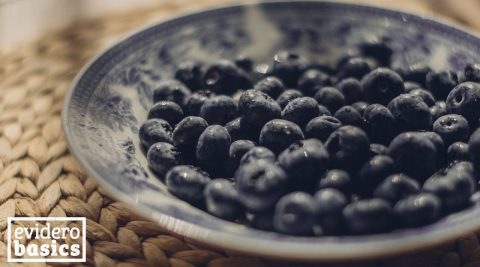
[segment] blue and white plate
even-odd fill
[[[63,114],[63,125],[70,148],[89,174],[121,200],[136,210],[176,233],[198,241],[225,249],[272,257],[312,260],[353,259],[383,256],[425,248],[459,236],[480,227],[480,208],[476,207],[448,217],[430,226],[385,234],[369,236],[320,237],[295,237],[257,230],[218,219],[170,195],[163,184],[149,170],[137,135],[140,124],[147,118],[147,111],[152,104],[152,89],[162,79],[171,78],[178,63],[191,59],[209,62],[221,58],[232,58],[240,54],[251,56],[258,63],[269,62],[278,49],[287,48],[326,62],[333,60],[357,43],[378,35],[389,36],[395,49],[394,66],[400,66],[416,62],[425,62],[435,69],[450,68],[461,70],[466,63],[480,62],[480,39],[464,30],[427,18],[390,10],[354,4],[327,2],[302,1],[298,2],[268,2],[215,9],[174,18],[139,31],[100,54],[81,71],[66,99]]]

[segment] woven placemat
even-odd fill
[[[289,263],[251,257],[205,247],[167,232],[159,226],[129,211],[124,204],[116,201],[90,177],[86,175],[82,168],[68,151],[63,135],[60,116],[64,95],[74,76],[85,62],[101,49],[116,40],[124,33],[140,26],[184,10],[219,2],[211,0],[198,2],[188,1],[175,4],[166,4],[154,9],[85,22],[48,36],[32,44],[20,47],[7,54],[0,55],[0,252],[0,266],[6,264],[6,218],[14,216],[83,216],[87,218],[87,266],[166,266],[177,267],[206,266],[210,267],[223,266],[313,266],[309,264]],[[477,235],[473,233],[465,237],[432,250],[395,258],[359,263],[332,264],[322,263],[315,266],[410,266],[473,267],[480,266],[480,247]],[[44,262],[34,266],[47,266]]]

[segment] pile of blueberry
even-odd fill
[[[480,201],[480,193],[475,193],[480,173],[480,129],[476,130],[480,123],[480,64],[468,64],[463,72],[437,71],[421,63],[393,70],[391,66],[392,50],[388,40],[380,39],[360,44],[338,60],[334,67],[310,61],[295,53],[283,51],[276,54],[267,71],[261,73],[249,58],[241,57],[234,61],[222,60],[209,65],[196,62],[184,62],[178,66],[174,79],[160,82],[153,93],[153,105],[139,131],[140,140],[147,154],[149,166],[167,186],[171,194],[218,217],[262,229],[294,235],[347,235],[372,234],[429,224],[451,213],[462,210]]]

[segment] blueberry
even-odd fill
[[[478,82],[480,82],[480,64],[467,64],[464,69],[464,73],[465,81]]]
[[[181,151],[186,151],[191,152],[195,151],[198,141],[200,136],[208,126],[208,124],[203,118],[194,116],[187,116],[181,121],[177,124],[173,132],[173,142],[176,147]]]
[[[184,84],[177,80],[167,80],[159,83],[157,87],[153,91],[153,102],[155,103],[159,101],[171,101],[176,103],[182,107],[186,104],[186,99],[191,93],[190,91]]]
[[[193,116],[199,116],[200,114],[200,110],[205,101],[212,97],[213,95],[212,91],[206,90],[200,90],[196,92],[195,92],[189,96],[186,100],[185,110],[186,114]]]
[[[469,149],[469,154],[475,167],[477,172],[480,171],[480,128],[479,128],[471,135],[468,143]]]
[[[420,181],[424,180],[435,172],[437,168],[438,158],[437,149],[435,145],[427,136],[418,134],[415,132],[406,132],[400,134],[394,138],[390,144],[388,153],[393,159],[398,170],[400,170],[406,174]]]
[[[470,158],[468,151],[470,146],[466,143],[462,142],[456,142],[451,144],[448,148],[447,153],[447,158],[448,162],[468,161]]]
[[[338,169],[331,169],[322,177],[319,183],[318,189],[323,189],[330,188],[338,190],[347,195],[351,193],[352,187],[352,181],[350,176],[346,171]]]
[[[151,169],[163,180],[165,174],[173,167],[179,164],[180,160],[180,154],[173,145],[163,142],[159,142],[152,145],[148,150],[147,154],[148,164]]]
[[[238,114],[237,102],[230,97],[223,95],[218,95],[220,96],[215,96],[211,98],[207,99],[201,107],[200,112],[200,116],[204,118],[209,124],[215,124],[224,125],[228,122],[236,118]]]
[[[351,104],[362,100],[363,99],[363,95],[360,81],[354,78],[346,78],[337,83],[336,88],[344,95],[346,103]]]
[[[388,201],[392,204],[397,203],[401,199],[406,197],[410,195],[418,193],[420,190],[420,184],[415,180],[408,176],[404,174],[394,174],[389,176],[380,183],[373,192],[373,196],[376,198],[380,198]]]
[[[415,63],[410,65],[407,69],[402,71],[403,80],[410,81],[417,83],[421,86],[425,86],[427,74],[431,71],[431,68],[423,63]]]
[[[435,105],[435,99],[433,95],[428,91],[424,89],[414,89],[409,92],[409,94],[415,95],[420,97],[424,101],[427,106],[431,107]]]
[[[274,226],[273,220],[274,216],[274,209],[266,211],[265,211],[261,213],[253,214],[247,214],[247,218],[250,223],[254,228],[263,230],[268,231],[275,231]]]
[[[203,83],[202,79],[203,75],[202,70],[202,65],[198,62],[190,61],[186,61],[179,64],[175,73],[175,78],[185,84],[190,90],[195,91],[200,89],[203,87]]]
[[[400,200],[394,207],[394,213],[395,217],[399,220],[400,224],[405,227],[416,227],[421,226],[432,223],[439,219],[441,212],[441,200],[436,196],[432,194],[428,193],[419,193],[421,194],[412,195]]]
[[[389,144],[396,132],[395,124],[395,120],[392,114],[389,109],[384,106],[380,104],[372,104],[367,107],[364,112],[363,116],[366,126],[369,137],[373,142],[377,142],[383,144]]]
[[[306,138],[316,138],[324,142],[327,140],[331,133],[343,125],[337,118],[330,116],[323,115],[318,117],[314,118],[309,122],[305,128],[305,134]]]
[[[471,82],[466,82],[460,84],[453,89],[448,96],[446,101],[447,109],[449,112],[462,115],[467,119],[471,127],[475,127],[478,125],[480,116],[480,84]]]
[[[225,94],[234,92],[240,89],[245,89],[252,88],[253,84],[252,83],[245,72],[240,68],[236,66],[233,62],[226,60],[221,60],[209,66],[204,75],[204,83],[207,87],[207,88],[216,93]]]
[[[331,164],[333,168],[338,168],[352,172],[358,170],[363,164],[368,154],[369,146],[369,139],[365,132],[359,128],[354,126],[342,126],[336,130],[330,135],[325,144],[330,156]]]
[[[317,117],[319,114],[319,110],[317,101],[313,98],[309,97],[300,97],[290,101],[287,106],[283,109],[282,114],[282,119],[290,121],[295,123],[303,129],[307,123],[313,118]]]
[[[364,122],[362,116],[356,109],[351,106],[346,105],[348,106],[344,106],[336,111],[334,115],[343,125],[351,125],[363,128],[364,124]]]
[[[264,124],[273,119],[281,117],[281,108],[271,97],[264,93],[254,89],[245,91],[241,94],[239,101],[239,110],[244,121],[249,124],[258,127],[262,127]]]
[[[139,135],[142,145],[146,150],[155,143],[160,142],[173,143],[172,139],[171,134],[172,129],[170,125],[167,121],[160,119],[149,119],[142,124],[139,130]]]
[[[239,117],[227,123],[225,126],[231,137],[232,141],[243,139],[255,141],[255,142],[258,141],[259,130],[256,129],[256,127],[253,127],[247,123],[241,118]]]
[[[239,140],[232,142],[229,149],[229,157],[235,164],[235,166],[238,166],[242,158],[251,148],[255,147],[255,143],[249,140]],[[273,162],[275,159],[275,157],[272,152],[273,158]]]
[[[289,90],[285,90],[276,100],[276,101],[280,106],[283,110],[288,103],[297,98],[302,97],[303,97],[303,95],[300,91],[292,89],[287,89]]]
[[[414,90],[417,89],[423,89],[421,85],[415,82],[411,82],[408,81],[404,82],[405,92],[405,93],[409,93]]]
[[[432,120],[434,121],[440,117],[447,114],[447,110],[446,103],[443,101],[437,101],[434,106],[430,107],[430,112],[432,115]]]
[[[255,89],[264,93],[268,95],[273,98],[276,98],[282,94],[286,89],[282,81],[276,77],[272,76],[270,76],[261,80],[254,85],[254,89]]]
[[[282,197],[277,204],[275,208],[274,221],[274,227],[278,232],[294,235],[311,235],[313,228],[315,219],[314,212],[314,203],[313,199],[310,195],[303,192],[293,192]]]
[[[276,166],[275,164],[265,160],[256,161],[241,165],[235,174],[236,187],[239,194],[239,198],[242,203],[250,212],[257,213],[263,212],[273,207],[277,201],[286,191],[288,178],[285,172],[281,168]]]
[[[454,72],[450,71],[431,71],[427,74],[426,81],[426,86],[428,90],[430,90],[437,99],[442,100],[446,99],[452,89],[458,84],[458,80],[457,76]]]
[[[443,155],[446,151],[445,142],[444,144],[443,140],[440,135],[432,131],[422,131],[418,132],[414,132],[414,134],[421,136],[422,136],[428,139],[432,142],[436,149],[439,163],[442,161],[442,157]]]
[[[289,145],[298,140],[305,139],[302,131],[298,125],[292,122],[284,120],[279,119],[275,119],[266,123],[262,128],[260,134],[259,141],[260,145],[267,147],[271,150],[276,154],[278,154],[288,147]]]
[[[365,56],[372,58],[376,60],[380,66],[389,66],[391,62],[391,58],[393,53],[393,50],[390,45],[388,40],[385,40],[385,38],[376,38],[360,44],[359,47],[360,53]]]
[[[298,81],[298,88],[301,92],[307,96],[314,96],[315,94],[320,88],[331,85],[330,76],[324,72],[316,69],[312,69],[305,71]]]
[[[319,112],[319,116],[325,115],[328,116],[332,116],[332,115],[328,108],[322,105],[318,105]]]
[[[231,181],[224,179],[214,179],[209,182],[206,186],[203,193],[205,199],[206,207],[207,211],[215,216],[228,220],[234,220],[240,218],[244,213],[243,207],[239,200],[238,193],[235,188]]]
[[[328,189],[323,189],[316,192],[313,198],[314,204],[315,222],[321,227],[322,233],[328,235],[337,234],[341,234],[344,230],[344,222],[342,212],[345,207],[348,203],[347,197],[341,192],[335,189],[331,188],[326,188]]]
[[[404,92],[404,84],[402,78],[397,73],[390,69],[386,68],[377,68],[369,73],[361,80],[362,90],[366,101],[372,103],[377,103],[385,105],[389,103],[393,99]]]
[[[254,64],[252,59],[248,57],[241,55],[236,58],[234,62],[236,66],[247,72],[251,72],[253,68],[253,64]]]
[[[261,160],[267,161],[273,163],[275,162],[276,158],[275,154],[270,150],[265,147],[257,146],[250,149],[241,157],[240,161],[240,165],[251,163]]]
[[[298,80],[307,67],[308,63],[306,59],[294,53],[286,51],[281,51],[274,56],[274,60],[272,70],[272,75],[276,76],[282,80],[287,87],[291,88],[296,86]]]
[[[370,72],[372,68],[371,67],[369,62],[365,58],[359,57],[352,57],[342,64],[343,65],[339,68],[337,77],[339,81],[340,80],[347,78],[353,78],[360,79]]]
[[[369,147],[369,153],[370,157],[373,157],[379,155],[388,155],[388,148],[385,146],[384,145],[375,143],[371,143]]]
[[[374,234],[388,231],[391,227],[392,213],[392,209],[390,205],[387,201],[376,198],[361,200],[348,204],[343,210],[343,215],[347,226],[352,234]]]
[[[372,158],[364,164],[358,173],[357,181],[359,194],[363,195],[368,196],[372,194],[377,185],[381,183],[385,178],[394,173],[395,169],[395,164],[392,158],[388,156],[383,155],[379,155]]]
[[[171,125],[174,125],[178,123],[184,116],[183,110],[182,109],[179,105],[174,102],[170,101],[157,101],[159,102],[155,103],[149,111],[148,115],[148,119],[159,118],[157,119],[162,119],[166,121]]]
[[[433,125],[433,131],[441,136],[446,146],[448,146],[453,143],[459,141],[464,142],[468,141],[469,135],[469,127],[468,122],[463,116],[455,114],[449,114],[444,116],[443,116],[436,120]]]
[[[395,119],[398,129],[402,131],[421,130],[426,130],[431,129],[432,123],[432,116],[428,107],[419,96],[408,94],[402,94],[395,98],[388,104],[388,108],[391,112]]]
[[[353,107],[363,116],[364,112],[366,108],[369,104],[366,102],[363,101],[360,101],[353,103],[352,106]]]
[[[179,165],[170,169],[166,175],[166,184],[169,192],[174,195],[181,199],[193,204],[199,204],[204,198],[203,192],[205,187],[210,180],[207,174],[202,171],[195,166],[187,165]]]
[[[328,108],[330,112],[334,112],[346,104],[345,98],[341,92],[337,89],[333,87],[322,87],[314,96],[315,100],[321,105],[322,105]]]
[[[292,144],[278,156],[278,165],[283,168],[288,175],[290,180],[290,188],[300,189],[303,191],[308,191],[315,188],[321,175],[326,171],[329,157],[329,155],[322,142],[316,139],[307,139],[298,141]]]
[[[198,142],[196,149],[196,158],[200,166],[210,167],[211,168],[220,165],[228,158],[228,154],[231,141],[230,135],[227,130],[223,127],[218,125],[212,125],[207,127],[199,137]]]

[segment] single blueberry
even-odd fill
[[[285,120],[278,119],[274,119],[266,123],[262,128],[260,134],[259,141],[260,145],[264,146],[268,148],[273,151],[277,155],[284,150],[294,142],[298,140],[305,139],[302,131],[298,125],[292,122]]]
[[[317,101],[313,98],[309,97],[300,97],[290,101],[287,106],[283,109],[282,114],[282,119],[290,121],[295,123],[303,129],[307,123],[312,119],[319,115],[319,110]]]
[[[198,141],[200,136],[208,126],[208,124],[203,118],[194,116],[187,116],[181,121],[177,124],[173,132],[173,142],[176,147],[181,151],[187,152],[191,152],[195,151]]]
[[[380,198],[389,201],[393,205],[401,199],[406,197],[410,195],[418,193],[420,190],[420,185],[417,181],[406,175],[401,173],[399,174],[394,174],[389,176],[380,183],[373,192],[373,196],[376,198]]]
[[[247,140],[238,140],[233,142],[232,142],[229,149],[229,158],[233,161],[234,161],[237,167],[240,162],[240,161],[245,154],[252,148],[256,146],[256,145],[253,141]],[[273,158],[274,162],[275,158]],[[273,153],[272,154],[274,157]]]
[[[338,70],[337,79],[340,80],[347,78],[352,78],[361,79],[372,70],[372,68],[369,61],[366,59],[362,57],[353,57],[349,59],[344,63],[342,65]]]
[[[254,85],[254,89],[255,89],[264,93],[275,99],[276,98],[280,96],[286,89],[282,81],[278,78],[273,76],[269,76],[261,80]]]
[[[438,160],[439,163],[442,163],[443,158],[442,158],[446,152],[446,147],[444,142],[440,135],[432,131],[421,131],[419,132],[414,132],[414,134],[425,137],[426,138],[430,140],[433,144],[434,145],[437,152]]]
[[[376,60],[380,66],[389,66],[391,62],[391,58],[393,53],[393,50],[388,40],[384,38],[375,38],[362,43],[358,47],[362,55],[368,57],[372,58]]]
[[[179,105],[174,102],[170,101],[158,101],[153,105],[149,111],[148,115],[148,119],[159,118],[157,119],[162,119],[166,121],[171,125],[176,125],[184,116],[183,110],[182,109]]]
[[[202,65],[198,62],[190,61],[186,61],[179,64],[175,73],[175,78],[185,84],[190,90],[195,91],[200,89],[203,87],[203,83],[202,79],[203,75],[202,70]]]
[[[369,140],[367,134],[360,128],[353,126],[342,126],[336,130],[330,135],[325,144],[330,156],[331,165],[332,167],[342,169],[352,173],[360,168],[367,159],[369,148]]]
[[[308,61],[304,58],[297,54],[291,52],[285,51],[281,51],[274,56],[274,60],[272,70],[272,74],[277,77],[281,79],[287,87],[292,88],[297,86],[297,81],[308,66]]]
[[[330,116],[323,115],[318,117],[314,118],[309,122],[305,128],[305,138],[315,138],[321,140],[323,143],[327,140],[331,133],[343,125],[337,118]]]
[[[298,88],[304,95],[309,96],[314,96],[315,94],[320,88],[331,85],[330,76],[324,72],[316,69],[312,69],[305,71],[298,81]]]
[[[480,64],[467,64],[464,69],[464,73],[465,81],[478,82],[480,82]]]
[[[212,91],[206,90],[200,90],[196,92],[195,92],[189,96],[186,100],[185,110],[186,114],[193,116],[199,116],[200,114],[200,110],[205,101],[212,97],[213,95]]]
[[[364,112],[363,116],[365,123],[368,135],[372,142],[377,142],[383,144],[388,145],[396,133],[395,120],[392,114],[389,109],[384,106],[380,104],[372,104],[367,107]]]
[[[369,147],[369,154],[370,158],[379,155],[388,155],[388,147],[387,147],[384,145],[375,143],[371,143]]]
[[[480,128],[479,128],[471,135],[468,143],[469,149],[469,154],[471,159],[474,164],[476,172],[479,173],[480,169]]]
[[[427,74],[426,81],[426,85],[427,89],[431,91],[436,98],[440,100],[445,100],[451,91],[458,83],[458,79],[456,74],[452,71],[431,71]]]
[[[426,79],[427,75],[431,70],[431,68],[423,63],[416,63],[409,65],[407,69],[402,71],[402,75],[403,79],[407,81],[411,81],[417,83],[422,87],[426,85]]]
[[[396,97],[388,104],[388,108],[391,112],[394,118],[397,125],[398,129],[402,131],[423,130],[427,130],[431,129],[432,125],[432,116],[428,107],[419,96],[408,94],[402,94]]]
[[[319,183],[318,189],[322,189],[331,188],[340,191],[346,195],[350,195],[352,188],[352,181],[349,174],[346,171],[338,169],[331,169],[322,177]]]
[[[434,122],[433,127],[433,131],[441,136],[446,146],[448,146],[453,143],[458,141],[463,142],[468,141],[469,135],[469,127],[468,122],[463,116],[455,114],[449,114],[439,118]]]
[[[206,210],[211,214],[220,218],[228,220],[234,220],[239,218],[244,215],[244,209],[240,202],[238,194],[232,182],[226,179],[214,179],[209,182],[206,186],[204,190],[203,195],[205,199],[206,206]]]
[[[200,116],[204,118],[209,124],[215,124],[224,125],[228,122],[236,118],[238,114],[237,102],[228,96],[223,95],[219,95],[211,98],[207,99],[201,107],[200,112]]]
[[[293,89],[287,89],[289,90],[285,90],[276,100],[277,104],[278,103],[282,109],[290,102],[295,99],[301,97],[303,97],[303,95],[300,91]]]
[[[232,141],[241,140],[241,139],[250,140],[256,142],[258,141],[258,138],[260,130],[256,128],[258,127],[254,127],[245,122],[241,117],[239,117],[227,123],[225,126],[231,137]]]
[[[372,103],[377,103],[385,105],[389,103],[393,99],[404,92],[404,84],[402,78],[397,73],[390,69],[386,68],[377,68],[369,73],[361,80],[362,90],[366,101]]]
[[[261,160],[267,161],[273,163],[275,162],[276,158],[275,154],[270,150],[268,148],[259,146],[255,146],[247,151],[241,158],[239,164],[240,162],[240,165],[251,163]]]
[[[153,102],[155,103],[159,101],[171,101],[176,103],[181,107],[185,106],[187,97],[191,94],[190,90],[182,83],[177,80],[167,80],[160,82],[157,86],[153,91]]]
[[[362,128],[364,127],[364,121],[361,114],[354,108],[351,106],[346,105],[336,111],[334,115],[339,121],[341,121],[342,125],[351,125]]]
[[[316,224],[320,226],[323,234],[329,235],[338,234],[342,234],[345,230],[345,225],[342,213],[343,210],[348,203],[347,197],[341,192],[335,189],[331,188],[326,188],[316,192],[313,198],[314,204],[314,211]]]
[[[407,227],[416,227],[421,226],[432,223],[439,219],[441,215],[441,201],[438,197],[433,194],[427,193],[421,193],[412,195],[398,201],[393,210],[395,216],[402,226]]]
[[[165,174],[173,167],[180,163],[180,154],[173,145],[163,142],[159,142],[154,144],[148,149],[147,156],[148,164],[150,168],[157,174],[160,179],[163,179]]]
[[[471,82],[466,82],[460,84],[453,89],[448,96],[446,100],[447,110],[451,113],[460,114],[468,120],[470,126],[474,127],[478,126],[479,122],[480,114],[480,84]]]
[[[335,112],[340,108],[346,104],[345,98],[341,92],[337,89],[333,87],[324,87],[317,91],[317,92],[314,96],[315,100],[321,105],[327,107],[330,112]]]
[[[430,108],[430,112],[432,115],[432,120],[434,121],[440,117],[445,115],[447,114],[447,110],[446,103],[443,101],[436,101],[435,105],[431,107]]]
[[[264,124],[273,119],[281,117],[281,108],[271,97],[264,93],[254,89],[244,91],[240,97],[239,102],[239,110],[242,116],[242,120],[246,122],[251,125],[258,127],[262,127]]]
[[[450,145],[447,150],[447,159],[449,163],[457,162],[462,161],[466,161],[470,160],[470,156],[468,152],[469,148],[469,144],[462,142],[455,142]]]
[[[392,158],[388,156],[383,155],[375,156],[365,163],[360,170],[357,177],[356,182],[358,188],[357,190],[360,195],[366,196],[370,196],[378,185],[390,175],[394,173],[395,169],[395,164]]]
[[[414,89],[407,93],[418,96],[424,101],[427,106],[431,107],[435,105],[435,99],[431,92],[428,91],[424,89]]]
[[[223,127],[219,125],[212,125],[207,127],[199,137],[198,142],[196,149],[196,158],[201,167],[205,167],[212,168],[216,166],[222,165],[227,159],[231,140],[230,136],[227,130]]]
[[[162,119],[149,119],[142,124],[139,130],[139,136],[142,146],[147,150],[155,143],[160,142],[173,143],[171,135],[172,128],[168,122]]]
[[[170,169],[166,175],[166,184],[169,192],[174,195],[192,204],[199,204],[203,201],[204,197],[203,191],[210,179],[206,173],[202,171],[198,168],[194,166],[188,165],[179,165]]]
[[[363,95],[360,81],[354,78],[347,78],[340,81],[340,82],[336,84],[336,88],[344,95],[346,103],[348,104],[352,104],[356,102],[360,101],[363,99]]]
[[[332,116],[332,115],[328,108],[322,105],[318,105],[319,112],[319,116],[325,115],[328,116]]]
[[[309,194],[302,192],[292,192],[282,197],[277,204],[275,208],[274,221],[274,227],[278,232],[294,235],[311,235],[312,233],[315,220],[314,209],[314,200]]]
[[[360,101],[353,103],[352,106],[353,107],[363,116],[364,112],[366,108],[369,104],[366,102],[363,101]]]
[[[343,215],[348,228],[352,234],[372,234],[385,232],[391,229],[392,219],[392,209],[389,203],[382,199],[375,198],[362,200],[348,204],[343,210]]]
[[[236,66],[233,62],[226,60],[221,60],[209,66],[204,75],[204,83],[207,87],[207,88],[216,93],[225,94],[232,93],[240,89],[245,89],[252,88],[253,84],[252,83],[245,72],[240,68]]]

